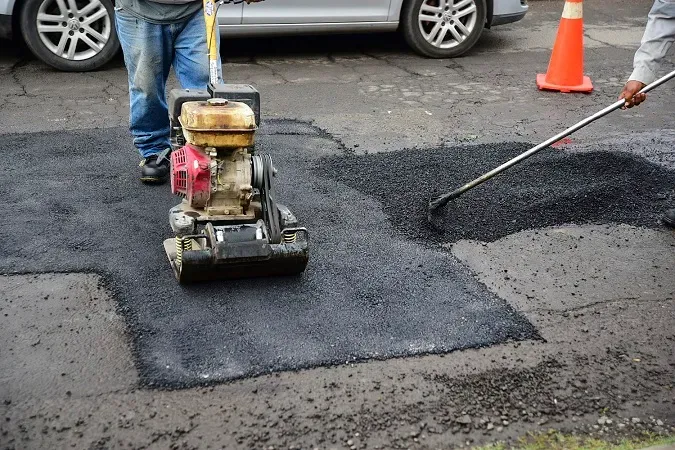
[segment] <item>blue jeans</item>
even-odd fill
[[[170,132],[166,94],[166,84],[172,65],[181,88],[186,89],[205,89],[209,81],[209,65],[204,16],[201,10],[183,22],[172,24],[154,24],[135,17],[122,9],[118,9],[115,14],[117,31],[123,52],[128,74],[130,105],[130,128],[134,144],[143,158],[159,153],[170,147]],[[219,33],[215,32],[216,36],[219,42]]]

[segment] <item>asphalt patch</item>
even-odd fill
[[[427,219],[428,203],[431,199],[455,189],[528,149],[527,145],[518,142],[460,147],[445,147],[430,149],[325,158],[318,167],[322,173],[379,200],[391,222],[402,236],[432,244],[455,242],[464,238],[489,242],[519,231],[557,225],[622,223],[637,226],[658,227],[660,217],[667,208],[675,206],[675,172],[627,153],[604,151],[571,154],[552,149],[545,150],[468,192],[434,212],[432,220]]]
[[[317,171],[321,157],[340,152],[338,144],[306,125],[285,122],[265,125],[269,134],[259,134],[257,150],[271,153],[279,172],[277,179],[278,194],[311,232],[311,255],[308,269],[302,276],[217,282],[183,288],[174,279],[161,244],[170,234],[167,211],[178,202],[167,186],[143,186],[138,180],[138,159],[131,147],[127,130],[118,128],[69,132],[4,135],[1,153],[0,207],[3,211],[0,232],[0,273],[97,272],[105,276],[110,290],[115,294],[132,336],[134,353],[142,384],[148,386],[180,388],[278,371],[426,353],[441,353],[465,348],[486,346],[510,340],[537,339],[537,332],[528,321],[474,279],[469,271],[449,254],[396,235],[377,201]]]

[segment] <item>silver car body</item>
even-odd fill
[[[0,15],[4,15],[11,16],[14,8],[15,0],[3,0],[5,1],[0,1]]]
[[[336,6],[335,0],[270,0],[252,4],[228,5],[221,6],[218,13],[221,34],[233,36],[259,36],[275,34],[284,34],[377,31],[397,30],[404,0],[338,0],[340,6]],[[526,13],[528,9],[526,0],[493,0],[492,16],[488,25],[497,25],[511,22],[521,19]]]
[[[0,38],[12,38],[12,32],[13,14],[14,10],[15,0],[0,0]]]
[[[241,35],[252,36],[258,35],[336,32],[382,31],[393,30],[398,27],[402,6],[405,0],[338,0],[338,7],[335,0],[270,0],[253,4],[225,5],[219,8],[218,16],[221,34],[233,36]],[[488,25],[497,25],[521,19],[526,13],[528,8],[526,0],[493,0],[493,9]],[[12,33],[11,26],[16,0],[0,0],[0,37],[11,37]]]

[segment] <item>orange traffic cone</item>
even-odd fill
[[[562,92],[590,92],[593,88],[590,78],[583,75],[583,61],[584,57],[583,36],[583,11],[582,0],[567,0],[565,3],[557,35],[548,68],[547,73],[537,75],[536,83],[539,89],[555,90]]]

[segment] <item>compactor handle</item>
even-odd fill
[[[205,26],[207,34],[207,43],[209,59],[209,78],[212,85],[220,84],[220,67],[218,67],[218,59],[219,53],[217,36],[218,28],[217,13],[220,5],[225,4],[240,4],[249,1],[245,0],[203,0],[203,7],[205,22]]]

